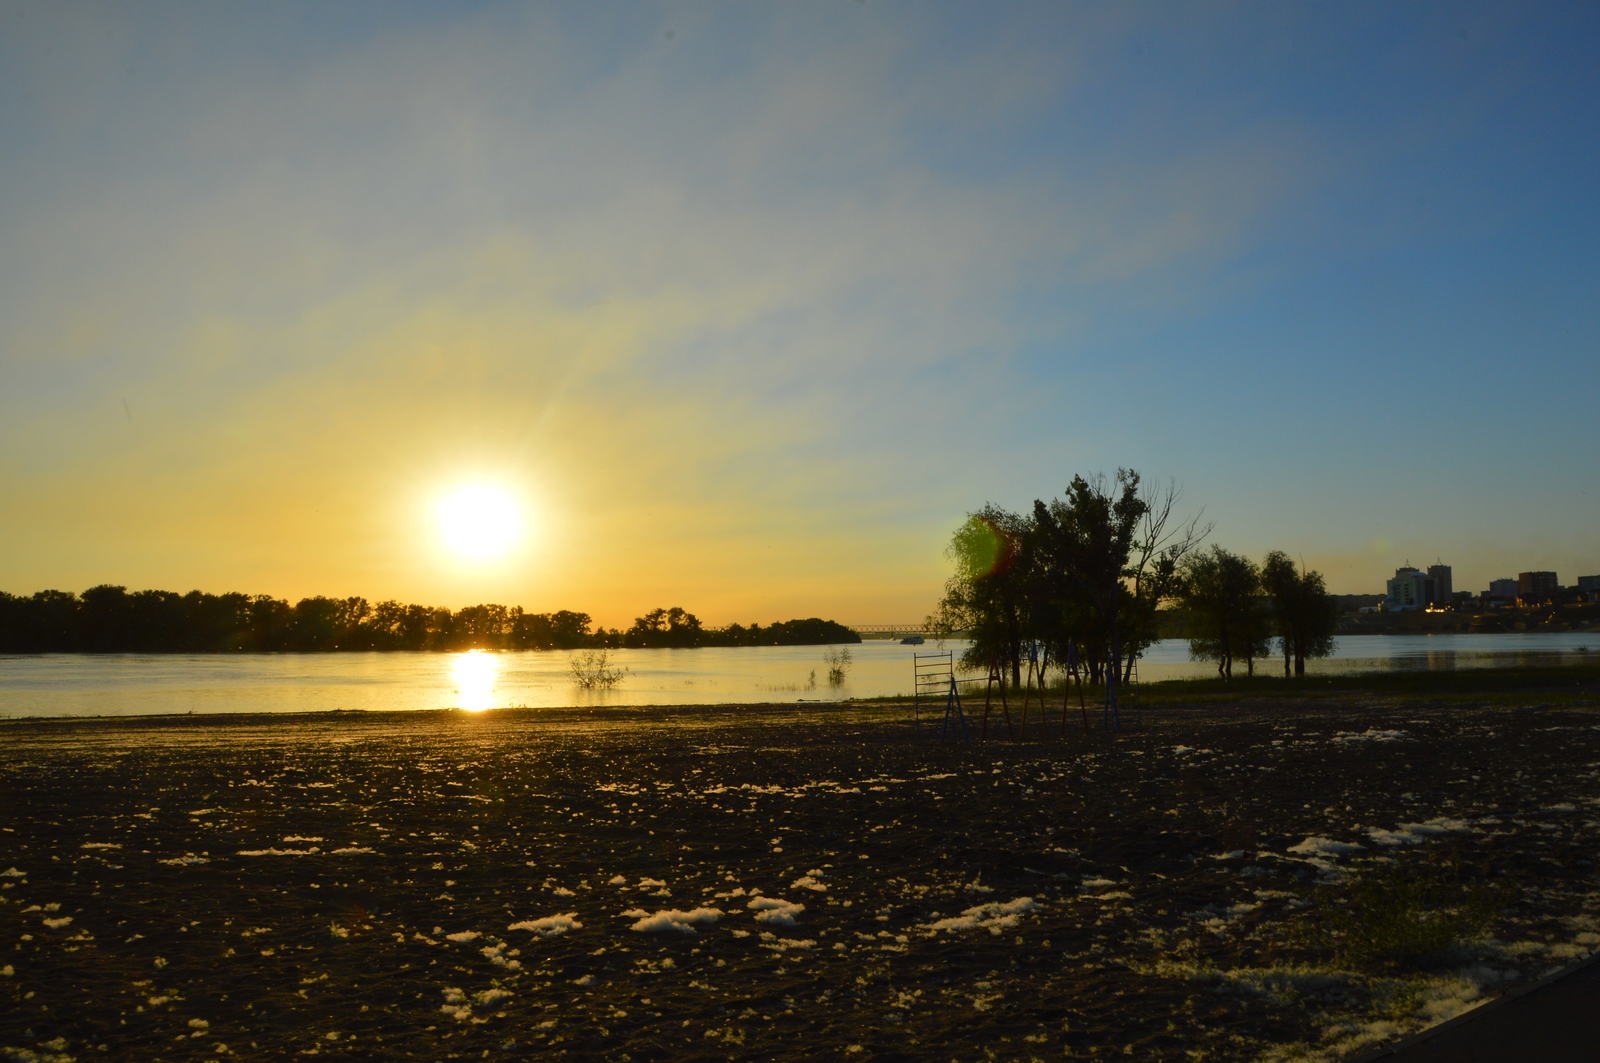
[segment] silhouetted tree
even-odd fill
[[[287,602],[264,595],[256,595],[250,599],[247,609],[249,620],[250,648],[259,651],[280,651],[290,649],[289,638],[293,617],[292,611]]]
[[[1210,522],[1202,523],[1204,510],[1181,522],[1175,512],[1181,494],[1174,480],[1165,484],[1149,488],[1140,483],[1138,488],[1143,507],[1131,548],[1126,586],[1130,593],[1123,622],[1121,666],[1125,680],[1130,678],[1136,659],[1159,638],[1157,613],[1162,603],[1176,597],[1181,591],[1180,565],[1212,531]],[[1138,482],[1138,474],[1130,470],[1129,474]]]
[[[280,651],[510,649],[566,649],[623,645],[624,635],[613,629],[590,632],[590,614],[568,610],[536,615],[492,602],[469,606],[453,613],[448,609],[388,600],[372,605],[362,597],[302,599],[293,606],[271,596],[143,590],[130,594],[121,586],[98,585],[78,596],[51,589],[23,598],[0,591],[0,652],[161,652]],[[816,644],[860,641],[856,633],[834,621],[811,618],[707,631],[695,615],[675,607],[655,610],[640,619],[627,635],[627,644],[666,646]]]
[[[25,632],[22,600],[7,592],[0,591],[0,652],[18,652]]]
[[[406,607],[396,600],[385,600],[374,605],[366,624],[366,640],[368,648],[379,650],[395,650],[403,647]]]
[[[1214,546],[1209,550],[1192,555],[1185,564],[1183,603],[1189,613],[1192,629],[1189,641],[1191,656],[1196,660],[1217,660],[1219,676],[1229,680],[1234,660],[1243,658],[1251,675],[1254,659],[1268,653],[1269,621],[1267,611],[1260,597],[1260,575],[1254,564],[1244,557]]]
[[[1284,658],[1284,675],[1289,677],[1292,658],[1295,675],[1305,675],[1305,659],[1331,655],[1338,615],[1334,600],[1326,593],[1323,577],[1315,571],[1298,572],[1293,561],[1283,551],[1272,551],[1266,558],[1261,569],[1262,583],[1271,603],[1273,623]]]
[[[68,592],[51,589],[35,593],[28,601],[24,614],[26,628],[31,637],[24,652],[73,652],[82,648],[77,621],[77,600]]]
[[[1182,524],[1175,521],[1176,486],[1147,492],[1137,471],[1119,468],[1115,478],[1074,476],[1063,499],[1035,502],[1031,515],[1021,516],[991,504],[968,516],[945,551],[956,567],[929,625],[943,634],[967,633],[974,642],[961,661],[969,669],[1000,662],[1017,684],[1028,642],[1043,644],[1046,662],[1064,662],[1074,655],[1093,681],[1106,683],[1107,722],[1115,726],[1118,683],[1131,673],[1134,660],[1157,638],[1156,609],[1177,592],[1179,563],[1209,531],[1196,517]]]
[[[586,613],[562,610],[550,615],[551,635],[553,646],[560,649],[576,648],[585,644],[588,640],[591,617]]]
[[[932,629],[946,636],[962,631],[971,641],[960,662],[968,669],[986,669],[995,663],[1012,672],[1014,682],[1020,682],[1021,642],[1030,634],[1029,607],[1034,600],[1029,582],[1030,568],[1024,553],[1030,528],[1026,519],[991,503],[971,514],[956,531],[945,551],[955,570],[946,582],[945,593],[930,620]]]
[[[1074,476],[1064,499],[1035,503],[1034,516],[1042,559],[1040,570],[1058,593],[1059,626],[1054,642],[1073,637],[1088,653],[1091,664],[1103,660],[1107,724],[1117,727],[1118,685],[1122,670],[1125,624],[1134,595],[1127,583],[1139,574],[1132,562],[1139,529],[1150,508],[1139,492],[1140,475],[1132,469],[1119,469],[1113,484],[1100,477]]]
[[[548,649],[553,647],[552,628],[549,615],[527,613],[519,611],[512,621],[511,642],[517,649]]]
[[[860,635],[853,630],[834,621],[812,617],[773,623],[763,630],[759,625],[752,625],[747,636],[751,641],[734,644],[759,645],[820,645],[861,642]],[[720,632],[713,632],[707,637],[711,640],[705,644],[723,644]]]
[[[484,649],[503,648],[512,627],[511,619],[505,607],[497,604],[481,604],[465,607],[454,614],[452,647],[458,649],[480,648]]]
[[[299,651],[330,651],[338,649],[338,639],[340,627],[341,603],[334,599],[322,596],[302,599],[295,604],[289,630],[289,648]]]
[[[657,608],[637,619],[624,637],[626,645],[637,647],[667,647],[686,648],[701,645],[702,624],[694,614],[687,612],[680,607],[675,606],[668,609]]]
[[[81,635],[81,648],[89,652],[113,652],[127,647],[131,641],[133,620],[133,603],[123,586],[99,585],[86,590],[79,596],[78,625]]]

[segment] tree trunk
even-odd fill
[[[1117,695],[1117,682],[1121,656],[1121,649],[1118,619],[1114,611],[1111,616],[1110,629],[1109,665],[1106,674],[1106,699],[1107,723],[1111,730],[1120,730]]]

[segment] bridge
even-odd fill
[[[900,638],[914,636],[933,637],[935,633],[925,621],[900,624],[851,624],[845,625],[863,637]]]

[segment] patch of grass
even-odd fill
[[[1404,1021],[1415,1015],[1422,1003],[1422,994],[1417,986],[1403,981],[1379,982],[1374,988],[1372,1006],[1375,1017],[1395,1022]]]
[[[1229,684],[1215,678],[1168,679],[1138,682],[1120,687],[1122,699],[1141,708],[1159,709],[1295,701],[1311,705],[1323,700],[1382,697],[1424,699],[1430,703],[1461,702],[1526,706],[1534,695],[1544,707],[1591,707],[1600,694],[1600,654],[1570,655],[1566,662],[1434,671],[1367,672],[1285,678],[1277,674],[1259,674],[1254,678],[1237,677]],[[1052,674],[1044,696],[1052,711],[1058,711],[1064,694],[1069,698],[1071,710],[1076,714],[1080,689]],[[1091,709],[1104,699],[1104,687],[1084,684],[1081,693]],[[881,702],[910,701],[909,694],[860,699]]]
[[[1493,702],[1498,696],[1522,705],[1531,694],[1541,695],[1540,700],[1555,703],[1600,696],[1600,667],[1590,655],[1573,656],[1565,662],[1438,671],[1367,672],[1287,678],[1274,674],[1259,674],[1254,678],[1235,677],[1231,684],[1215,678],[1171,679],[1137,683],[1123,688],[1123,695],[1150,707],[1188,707],[1213,702],[1237,703],[1254,699],[1273,700],[1386,696],[1427,699],[1435,702],[1462,699]],[[1085,686],[1085,694],[1090,704],[1103,695],[1103,687]],[[1052,679],[1047,697],[1059,698],[1064,690],[1060,681]]]
[[[1510,900],[1509,887],[1471,884],[1455,865],[1422,868],[1386,867],[1370,869],[1342,885],[1329,887],[1306,929],[1314,944],[1332,952],[1337,962],[1357,970],[1380,971],[1423,969],[1449,960],[1463,945],[1483,935]]]

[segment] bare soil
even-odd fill
[[[913,731],[908,706],[776,706],[35,721],[0,723],[0,1060],[558,1059],[1183,1059],[1336,1058],[1433,1022],[1600,947],[1595,840],[1600,813],[1600,686],[1577,673],[1564,690],[1444,698],[1355,690],[1316,698],[1154,699],[1115,734],[1056,717],[1010,738],[995,717],[986,738],[960,744]],[[1445,881],[1501,887],[1491,926],[1443,954],[1407,965],[1353,966],[1326,927],[1356,877],[1396,867],[1441,868]]]

